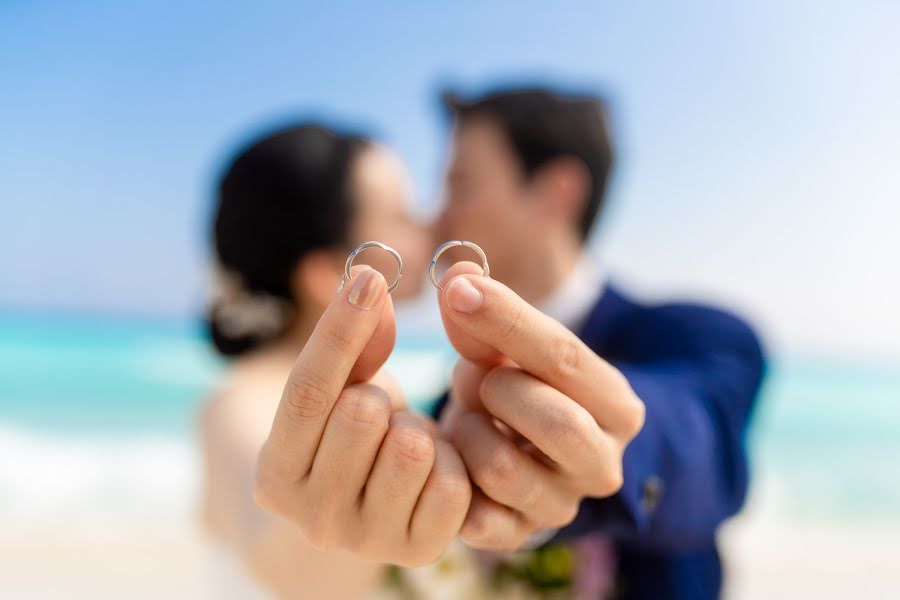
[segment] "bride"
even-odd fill
[[[296,527],[257,508],[252,497],[256,458],[266,437],[291,366],[338,287],[348,251],[364,240],[380,240],[396,248],[404,258],[405,276],[393,297],[407,297],[417,294],[431,249],[430,241],[411,216],[411,193],[406,172],[392,152],[361,136],[342,133],[318,124],[305,124],[276,131],[239,152],[222,175],[217,190],[213,235],[217,282],[208,316],[209,334],[217,350],[233,360],[223,382],[201,411],[201,434],[205,473],[203,514],[207,530],[232,552],[259,583],[279,597],[332,598],[358,598],[379,587],[384,567],[338,551],[318,550],[308,543]],[[396,266],[387,253],[369,251],[359,256],[390,277]]]

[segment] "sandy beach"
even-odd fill
[[[208,542],[196,527],[191,510],[108,529],[88,522],[27,527],[0,539],[0,584],[4,597],[23,600],[132,598],[137,599],[180,598],[194,599],[261,598],[243,579],[238,565],[222,558],[222,553]],[[724,598],[736,600],[807,598],[843,600],[853,596],[870,599],[895,598],[900,585],[900,571],[898,567],[900,524],[861,527],[820,523],[796,525],[771,520],[771,507],[759,501],[725,526],[721,533],[727,576]]]

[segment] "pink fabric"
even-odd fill
[[[606,598],[613,592],[616,578],[617,562],[614,545],[603,535],[591,534],[566,543],[573,553],[575,561],[571,586],[573,597],[582,600],[594,600]],[[515,560],[513,556],[520,557],[534,551],[523,551],[514,555],[499,552],[477,551],[479,565],[487,573],[494,572],[505,564]]]
[[[609,540],[602,536],[594,534],[586,536],[575,541],[573,545],[576,557],[574,588],[576,598],[583,599],[591,599],[606,598],[613,590],[616,575],[617,563],[614,546]]]

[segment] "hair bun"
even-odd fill
[[[218,350],[224,354],[233,356],[247,352],[264,343],[274,339],[284,332],[293,310],[290,300],[264,292],[248,290],[243,284],[239,275],[218,265],[214,269],[212,291],[207,318],[207,325],[213,342]]]

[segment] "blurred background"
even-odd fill
[[[8,0],[0,4],[0,589],[5,597],[210,597],[208,548],[197,528],[196,411],[223,367],[199,327],[208,283],[212,183],[233,150],[262,130],[299,116],[321,116],[369,131],[397,150],[412,170],[421,215],[426,218],[439,207],[448,130],[438,106],[438,90],[448,84],[473,93],[505,83],[535,82],[595,91],[609,100],[619,158],[606,211],[591,248],[612,274],[646,298],[695,297],[731,306],[760,327],[773,361],[752,433],[753,484],[746,509],[723,528],[728,598],[894,596],[900,588],[900,115],[900,5],[890,1],[762,2],[727,7],[712,1],[664,4],[558,2],[350,3],[69,2]],[[452,355],[421,306],[400,322],[400,345],[390,367],[421,406],[441,387]]]

